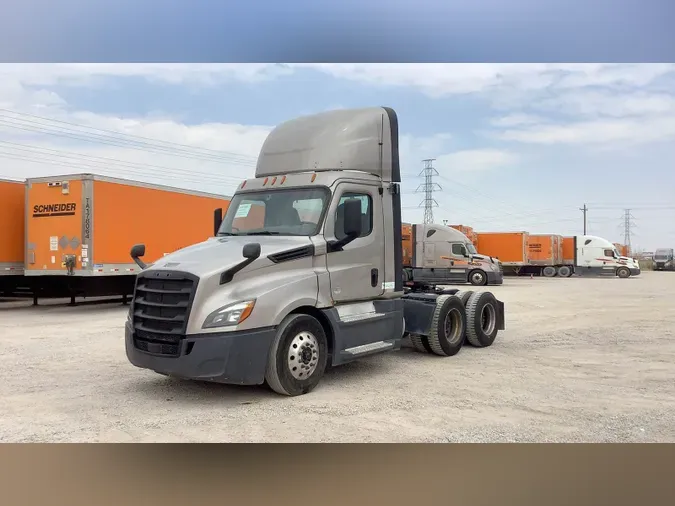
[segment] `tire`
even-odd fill
[[[284,319],[280,325],[270,350],[265,379],[270,388],[278,394],[289,396],[296,396],[308,393],[316,387],[326,370],[328,350],[326,333],[318,320],[311,316],[304,314],[291,314]],[[301,349],[302,356],[290,352]]]
[[[468,279],[471,285],[478,286],[482,286],[487,285],[488,279],[486,274],[483,270],[476,269],[469,273]]]
[[[542,272],[545,277],[553,277],[556,275],[556,271],[555,267],[550,266],[546,266],[543,270]]]
[[[468,290],[464,291],[460,291],[455,294],[458,298],[459,297],[465,307],[468,301],[468,300],[474,292],[475,291]]]
[[[625,267],[619,267],[616,272],[616,275],[620,278],[624,279],[630,277],[631,274],[629,269]]]
[[[498,333],[497,324],[497,302],[495,296],[490,292],[476,292],[469,298],[466,309],[467,321],[467,329],[466,334],[467,340],[472,346],[480,348],[488,347],[492,345]]]
[[[463,304],[460,298],[455,295],[444,295],[437,299],[432,321],[430,332],[427,338],[429,346],[434,354],[441,356],[454,356],[460,351],[464,343],[466,336],[466,312]]]
[[[425,336],[410,336],[411,342],[415,350],[421,353],[433,353],[429,345],[428,340]]]
[[[558,275],[561,277],[566,278],[571,276],[572,272],[571,268],[567,266],[562,266],[558,268]]]

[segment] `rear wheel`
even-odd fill
[[[497,323],[497,301],[493,294],[489,292],[476,292],[469,298],[466,309],[467,327],[466,336],[469,343],[476,347],[487,347],[493,344],[498,332]]]
[[[616,272],[618,277],[621,278],[627,278],[631,276],[630,271],[628,268],[624,267],[619,267]]]
[[[464,306],[460,298],[455,295],[442,296],[437,299],[431,326],[428,338],[428,344],[434,354],[441,356],[455,356],[460,350],[464,342],[466,335],[466,314]]]
[[[270,388],[281,395],[294,396],[305,394],[314,389],[321,379],[325,371],[327,363],[327,340],[325,332],[320,322],[311,316],[303,314],[292,314],[283,320],[278,330],[269,355],[265,379]]]
[[[480,286],[487,285],[488,280],[485,272],[481,270],[475,270],[471,271],[468,278],[470,283],[475,286]]]
[[[429,345],[427,337],[423,336],[410,336],[411,342],[415,350],[421,353],[433,353]]]
[[[556,275],[556,271],[555,267],[550,266],[546,266],[543,270],[543,275],[546,277],[553,277]]]
[[[558,268],[558,275],[561,277],[567,278],[567,277],[571,276],[572,272],[571,268],[567,266],[562,266]]]
[[[460,299],[465,307],[468,301],[468,300],[474,292],[475,291],[468,290],[464,291],[458,291],[455,295],[460,298]]]

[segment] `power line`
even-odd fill
[[[419,175],[424,177],[424,183],[419,186],[416,191],[419,192],[423,191],[425,195],[424,199],[420,204],[420,208],[424,203],[424,224],[433,224],[433,207],[438,207],[438,203],[433,196],[433,192],[443,190],[438,184],[433,181],[433,177],[439,175],[435,168],[433,166],[433,161],[436,159],[425,159],[423,160],[425,167]]]
[[[179,148],[190,151],[196,152],[201,151],[205,153],[209,153],[218,157],[232,157],[245,160],[255,161],[255,157],[236,153],[193,146],[184,144],[131,134],[113,130],[99,128],[37,115],[0,108],[0,112],[4,112],[23,117],[34,118],[34,120],[8,117],[4,114],[0,114],[0,117],[31,123],[36,123],[36,122],[41,125],[45,122],[72,126],[77,128],[110,134],[109,136],[120,138],[121,141],[125,138],[138,139],[152,143],[167,146],[173,149]],[[65,127],[68,131],[73,129]]]

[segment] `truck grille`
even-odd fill
[[[132,316],[134,346],[141,351],[157,355],[170,356],[179,356],[181,340],[186,336],[187,325],[192,303],[199,279],[187,273],[170,271],[149,271],[138,275],[131,308]]]

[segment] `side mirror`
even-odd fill
[[[217,235],[223,220],[223,208],[219,208],[214,210],[214,236],[216,236]]]
[[[145,244],[136,244],[131,248],[130,255],[135,262],[141,269],[145,269],[148,265],[139,259],[145,255]]]
[[[360,236],[362,232],[362,211],[361,209],[362,205],[360,200],[356,199],[349,199],[344,202],[344,233],[352,240]]]
[[[251,243],[244,245],[242,252],[242,256],[248,260],[252,261],[260,257],[261,253],[261,245],[258,243]]]

